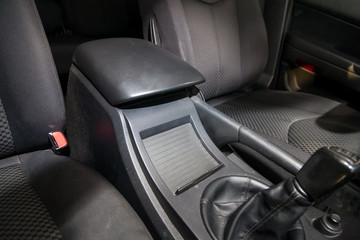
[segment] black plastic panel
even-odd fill
[[[188,98],[176,101],[156,106],[143,108],[123,110],[119,110],[119,114],[123,114],[127,120],[127,123],[134,147],[137,153],[137,159],[144,168],[143,168],[149,175],[149,181],[153,182],[160,194],[193,233],[197,239],[211,239],[202,221],[199,207],[201,196],[206,186],[212,181],[220,177],[233,175],[246,176],[250,175],[231,161],[216,147],[207,134],[200,120],[193,102]],[[176,195],[169,188],[154,165],[144,143],[143,139],[156,135],[161,132],[167,131],[183,125],[189,123],[200,142],[202,146],[214,160],[220,164],[219,166],[223,165],[223,167],[209,175],[202,175],[206,176],[194,185],[190,185],[188,189],[180,194]],[[267,184],[271,184],[265,179],[258,176],[253,177]]]
[[[317,207],[325,212],[329,210],[338,214],[341,216],[342,220],[343,229],[344,229],[340,239],[357,239],[360,234],[360,191],[359,187],[355,187],[349,183],[343,187],[332,194],[329,198],[322,202]]]
[[[140,211],[142,218],[152,232],[154,239],[211,239],[201,219],[200,202],[203,191],[209,183],[220,177],[233,175],[242,176],[250,176],[270,185],[271,183],[260,176],[255,176],[247,172],[248,168],[242,168],[242,163],[237,166],[224,155],[214,144],[210,139],[201,123],[193,102],[188,98],[157,106],[142,108],[123,110],[111,107],[108,103],[78,70],[73,68],[75,74],[70,80],[68,98],[74,101],[68,101],[68,119],[71,124],[67,130],[73,153],[81,154],[72,157],[97,167],[127,198],[134,208]],[[182,125],[190,123],[203,146],[213,158],[225,166],[178,195],[174,195],[163,182],[150,160],[143,143],[143,139]],[[317,236],[312,238],[312,228],[308,228],[309,236],[306,240],[318,240],[323,238]],[[221,129],[232,129],[232,127],[227,128],[221,125]],[[209,114],[208,119],[213,118],[215,115]],[[97,165],[93,165],[97,159]],[[204,110],[203,117],[206,118]]]
[[[297,0],[297,2],[306,4],[315,8],[326,11],[333,15],[337,16],[345,20],[355,24],[360,25],[360,5],[358,0]]]
[[[290,29],[288,33],[284,51],[284,60],[294,64],[298,61],[302,61],[314,65],[317,69],[317,74],[323,77],[334,81],[350,88],[360,91],[360,28],[357,26],[344,21],[329,14],[302,4],[295,4],[293,11],[293,15]]]
[[[293,17],[289,34],[291,36],[289,44],[297,46],[308,52],[312,52],[323,59],[329,59],[330,62],[341,67],[345,67],[340,64],[344,61],[347,61],[346,66],[353,64],[360,65],[360,48],[359,44],[360,38],[360,27],[350,24],[328,14],[300,4],[295,4],[293,12]],[[331,59],[331,54],[335,55]],[[316,53],[316,48],[319,48]],[[336,60],[336,55],[338,59]]]

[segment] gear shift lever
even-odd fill
[[[336,147],[324,147],[316,152],[305,164],[298,173],[295,178],[288,179],[275,186],[257,193],[249,200],[240,206],[231,216],[226,225],[224,239],[281,239],[286,233],[298,220],[307,209],[312,202],[321,198],[334,191],[351,179],[360,169],[360,158],[347,151]]]
[[[324,147],[316,152],[300,170],[296,176],[297,181],[303,190],[311,200],[316,200],[334,191],[343,185],[359,171],[360,167],[360,158],[346,150],[336,147]]]

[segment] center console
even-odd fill
[[[255,133],[219,112],[195,96],[198,91],[195,86],[204,81],[202,75],[189,65],[162,49],[142,40],[130,39],[106,39],[90,42],[82,45],[76,50],[70,75],[67,96],[67,117],[69,121],[67,132],[70,144],[73,148],[72,157],[95,167],[117,187],[140,212],[145,221],[155,236],[164,239],[234,239],[227,235],[229,221],[233,221],[235,215],[239,216],[239,208],[260,192],[275,191],[271,183],[249,166],[237,154],[227,155],[218,148],[232,142],[240,142],[262,153],[291,172],[297,172],[303,165],[298,160],[270,143]],[[294,219],[293,228],[296,232],[289,232],[291,225],[284,233],[307,239],[326,239],[324,233],[315,229],[312,222],[324,215],[321,211],[307,207],[311,204],[305,201],[301,209],[307,210],[307,218]],[[237,221],[246,222],[251,220],[244,217]]]

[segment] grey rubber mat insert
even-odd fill
[[[195,132],[191,124],[188,123],[143,139],[146,150],[156,170],[164,182],[173,194],[177,194],[186,189],[221,167],[222,165],[213,158],[204,147]]]

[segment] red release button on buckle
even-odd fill
[[[315,74],[319,72],[319,69],[315,66],[309,63],[299,60],[297,60],[296,63],[298,66],[312,73],[316,73]]]
[[[53,151],[57,154],[59,154],[63,153],[63,151],[68,145],[67,141],[63,133],[59,131],[55,131],[57,132],[50,132],[48,136],[49,136],[50,143],[51,141]]]

